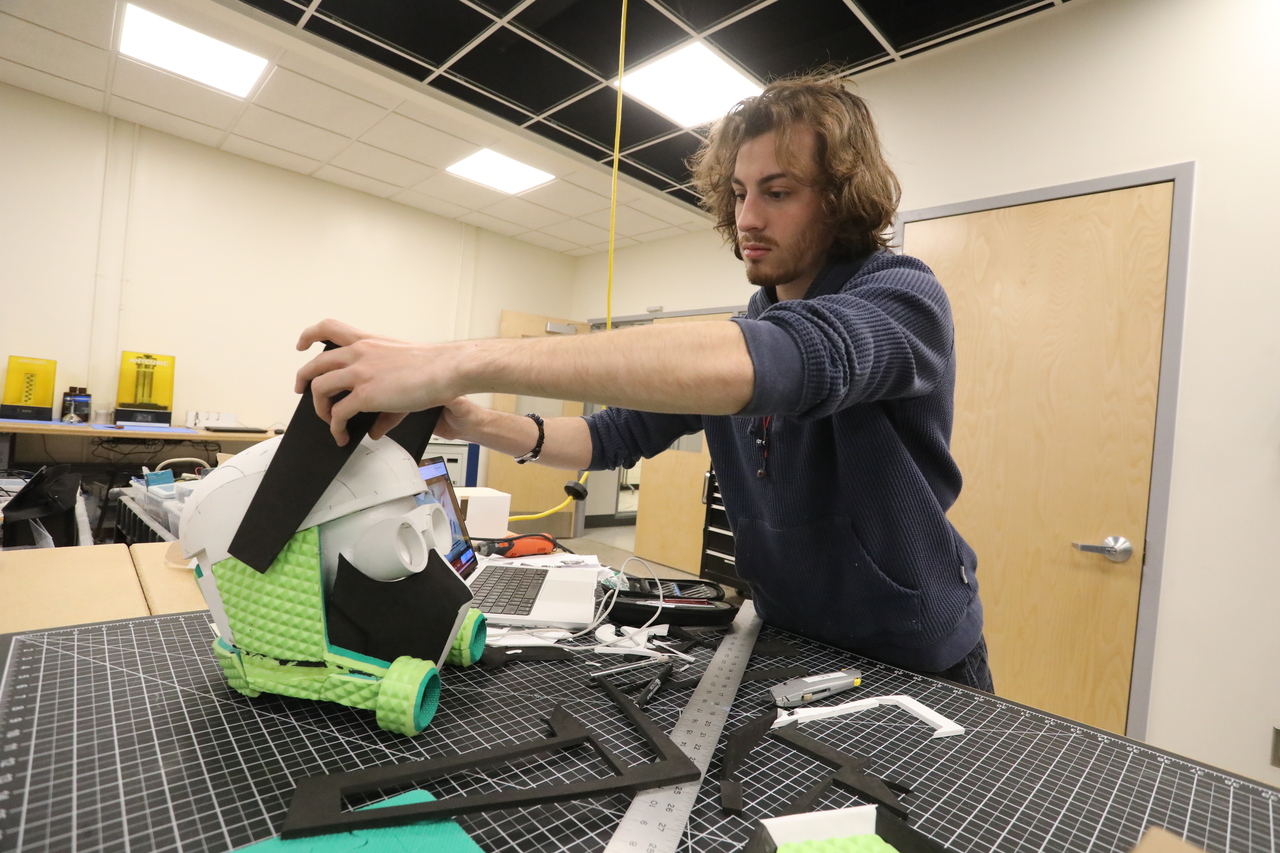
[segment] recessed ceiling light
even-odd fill
[[[725,62],[699,41],[688,46],[623,77],[622,86],[624,92],[652,107],[684,127],[693,127],[718,119],[741,99],[759,94],[762,90],[758,85]]]
[[[516,194],[548,182],[555,176],[488,149],[484,149],[446,168],[448,172],[498,190],[512,194]]]
[[[266,60],[159,16],[132,4],[127,4],[120,48],[121,53],[149,64],[242,98],[250,92],[267,64]]]

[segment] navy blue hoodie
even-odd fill
[[[906,668],[936,672],[958,663],[976,644],[982,632],[982,607],[977,594],[976,556],[944,515],[960,493],[961,475],[950,454],[955,366],[952,319],[946,294],[932,272],[918,259],[879,251],[866,258],[833,260],[819,273],[803,299],[778,302],[772,287],[754,293],[746,318],[738,318],[755,369],[752,401],[735,416],[672,415],[612,408],[587,418],[593,442],[592,469],[627,467],[667,449],[680,436],[703,430],[734,535],[737,572],[751,584],[755,607],[767,624]]]

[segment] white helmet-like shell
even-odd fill
[[[184,556],[195,559],[206,569],[229,556],[228,549],[283,437],[277,437],[262,442],[238,454],[212,471],[195,489],[185,503],[179,525],[180,538]],[[365,437],[297,529],[302,530],[398,499],[424,493],[425,485],[412,454],[386,436],[375,441]]]

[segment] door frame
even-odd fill
[[[1146,535],[1125,735],[1140,740],[1145,738],[1149,715],[1162,571],[1167,540],[1178,391],[1184,328],[1195,166],[1194,160],[1161,167],[904,212],[895,214],[890,248],[901,253],[904,226],[908,223],[1169,182],[1173,183],[1168,263]]]

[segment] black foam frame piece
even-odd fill
[[[391,661],[404,654],[441,664],[440,657],[447,653],[458,614],[472,603],[471,591],[433,548],[423,570],[392,583],[368,578],[340,554],[332,593],[326,596],[326,618],[329,641],[334,645],[357,653]]]
[[[911,793],[911,788],[862,772],[868,762],[868,758],[844,753],[797,731],[795,722],[771,731],[772,736],[813,757],[836,768],[835,772],[823,777],[784,809],[781,814],[796,814],[812,810],[822,793],[833,783],[838,783],[855,794],[871,800],[904,821],[908,818],[908,812],[894,792],[906,794]]]
[[[444,407],[436,407],[406,415],[404,419],[387,433],[387,436],[403,447],[411,456],[416,464],[423,459],[428,444]]]
[[[766,735],[777,718],[777,708],[769,707],[763,713],[741,725],[727,736],[721,764],[721,809],[734,814],[743,814],[742,782],[736,778],[736,773],[751,752]]]
[[[407,824],[421,820],[581,799],[622,792],[629,793],[697,780],[701,775],[696,765],[637,705],[606,678],[599,683],[658,756],[658,761],[629,767],[606,747],[578,720],[557,704],[549,719],[551,738],[420,761],[300,779],[281,831],[281,837],[287,839],[337,832]],[[343,798],[393,787],[413,786],[450,773],[476,770],[588,742],[614,770],[615,775],[576,782],[445,798],[429,802],[355,811],[343,810]]]

